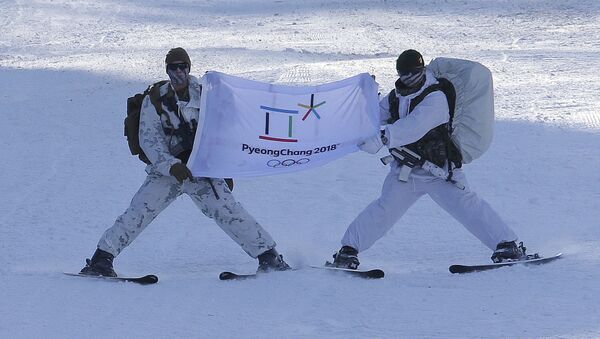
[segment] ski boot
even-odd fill
[[[113,277],[117,277],[117,275],[113,268],[113,262],[114,256],[108,252],[98,249],[97,248],[91,259],[86,259],[86,265],[80,272],[80,274],[87,275],[98,276]]]
[[[273,248],[263,253],[258,256],[259,265],[256,273],[265,273],[273,271],[282,271],[289,270],[292,268],[283,260],[283,256],[281,255]]]
[[[358,251],[352,247],[348,246],[343,246],[337,253],[333,254],[334,262],[326,266],[338,267],[337,268],[357,269],[360,264],[357,255],[358,255]]]
[[[520,242],[518,246],[515,241],[505,242],[499,243],[491,258],[494,263],[499,263],[509,261],[517,261],[527,259],[528,257],[525,252],[526,252],[526,248],[523,246],[523,242]]]

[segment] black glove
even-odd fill
[[[180,182],[178,183],[183,183],[184,180],[193,178],[193,176],[191,172],[184,163],[177,163],[173,165],[172,165],[169,172],[173,176]]]

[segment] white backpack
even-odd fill
[[[462,156],[462,163],[467,164],[481,156],[490,147],[493,136],[494,122],[494,110],[493,83],[491,71],[481,64],[473,61],[451,58],[439,57],[430,62],[427,67],[436,77],[449,79],[454,86],[456,93],[455,109],[452,127],[453,131],[451,137],[454,142],[461,152]]]

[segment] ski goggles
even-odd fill
[[[186,63],[170,63],[172,64],[167,64],[167,70],[175,71],[175,70],[179,69],[183,71],[184,71],[189,68],[189,65]]]
[[[418,84],[421,80],[425,73],[425,69],[424,67],[420,67],[418,68],[412,69],[408,71],[402,72],[398,74],[400,80],[404,85],[408,87],[412,87]]]

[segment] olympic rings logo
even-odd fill
[[[282,160],[282,161],[275,159],[273,159],[267,162],[267,166],[275,168],[286,167],[288,167],[294,165],[300,165],[308,163],[311,160],[307,158],[302,158],[297,160],[291,159]]]

